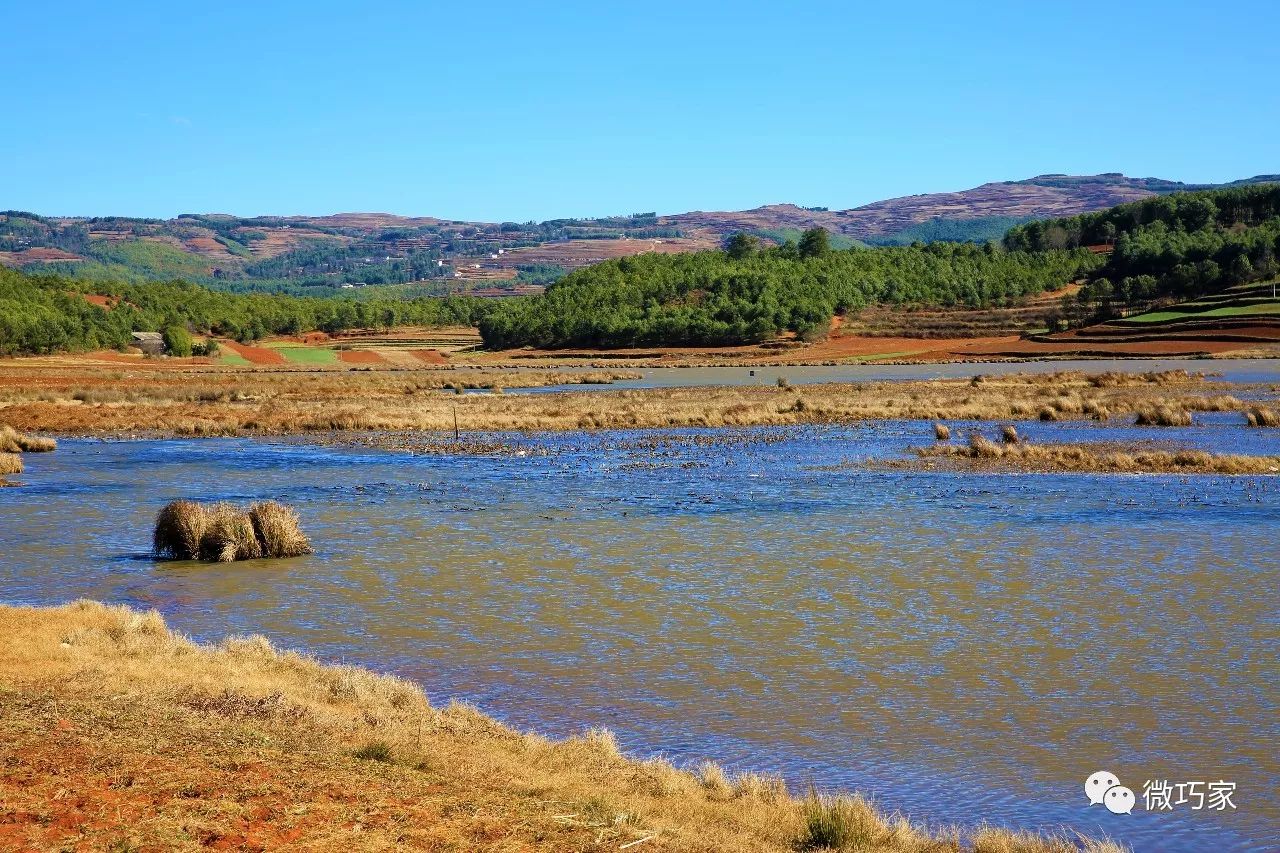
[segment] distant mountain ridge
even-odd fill
[[[1280,181],[1280,175],[1262,175],[1216,186],[1107,173],[1090,176],[1049,174],[1018,181],[988,183],[968,190],[898,197],[840,211],[776,203],[744,211],[697,211],[667,215],[648,213],[596,219],[558,219],[539,223],[475,222],[375,213],[342,213],[325,216],[238,217],[231,214],[187,214],[168,220],[121,217],[48,217],[16,211],[0,212],[0,263],[33,271],[44,269],[90,278],[159,279],[183,278],[235,289],[301,290],[369,284],[407,284],[438,291],[545,283],[574,268],[611,258],[653,251],[668,253],[715,248],[729,235],[743,230],[777,243],[815,226],[826,228],[841,246],[859,242],[885,244],[938,240],[983,241],[999,238],[1009,227],[1033,219],[1083,214],[1157,194]]]

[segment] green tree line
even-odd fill
[[[758,342],[788,330],[807,338],[825,333],[832,316],[875,304],[983,307],[1009,305],[1024,297],[1063,285],[1100,262],[1086,250],[1006,251],[995,245],[940,243],[918,246],[833,250],[823,229],[812,229],[797,241],[761,251],[751,236],[734,235],[725,250],[682,254],[646,254],[607,261],[574,271],[539,296],[505,301],[480,320],[480,331],[488,347],[608,347],[659,345],[710,345]]]
[[[1037,221],[1011,228],[1004,238],[1006,248],[1016,251],[1047,251],[1083,246],[1108,246],[1111,252],[1082,291],[1077,301],[1091,310],[1083,311],[1081,319],[1107,317],[1121,309],[1192,298],[1237,284],[1268,279],[1277,275],[1280,250],[1280,184],[1261,184],[1235,188],[1166,195],[1122,205],[1099,212],[1058,219]]]
[[[55,275],[37,276],[0,267],[0,355],[33,354],[123,347],[130,343],[133,331],[161,332],[180,340],[177,329],[250,341],[269,335],[407,325],[476,325],[493,305],[489,301],[472,298],[325,298],[264,294],[232,294],[181,281],[109,284],[90,283]],[[109,309],[90,303],[84,294],[109,296],[113,305]]]

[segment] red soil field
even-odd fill
[[[378,353],[368,350],[339,350],[337,354],[340,361],[347,364],[382,365],[388,363]]]
[[[282,365],[288,362],[281,353],[268,348],[247,346],[231,341],[223,341],[221,345],[256,365]]]
[[[447,364],[448,360],[443,354],[436,350],[432,349],[416,349],[410,351],[415,357],[426,364],[437,365]]]

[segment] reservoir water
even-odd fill
[[[1280,477],[964,474],[887,470],[861,464],[932,440],[925,422],[882,422],[846,427],[620,432],[516,438],[525,454],[454,458],[240,439],[110,442],[64,439],[56,453],[28,456],[22,487],[0,490],[0,597],[10,602],[53,603],[84,597],[160,610],[174,627],[201,639],[262,632],[279,645],[416,679],[437,703],[459,697],[516,726],[555,735],[604,724],[636,755],[665,754],[678,763],[713,757],[731,768],[781,772],[792,786],[862,789],[883,806],[935,824],[977,822],[1108,835],[1143,851],[1266,850],[1280,839],[1277,651],[1280,646]],[[284,500],[295,506],[319,551],[309,558],[228,565],[153,562],[147,552],[154,513],[171,499]],[[1034,441],[1149,438],[1222,451],[1280,454],[1280,430],[1246,430],[1235,416],[1208,415],[1191,428],[1154,430],[1076,422],[1019,426]],[[1141,796],[1145,781],[1235,782],[1234,809],[1146,811]],[[1082,784],[1096,770],[1109,770],[1138,794],[1139,807],[1124,817],[1087,805]]]

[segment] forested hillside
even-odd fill
[[[1059,287],[1101,262],[1086,250],[1006,251],[990,244],[945,243],[906,247],[830,249],[823,231],[816,229],[806,233],[800,242],[760,251],[744,235],[730,242],[729,250],[677,255],[647,255],[610,261],[573,272],[541,296],[505,302],[482,319],[480,329],[487,346],[497,348],[530,345],[539,347],[733,344],[761,341],[782,332],[792,331],[805,338],[824,334],[833,315],[875,304],[919,304],[974,307],[1007,305],[1022,297]]]
[[[400,325],[474,325],[493,303],[471,298],[360,299],[338,297],[320,298],[257,294],[230,294],[183,282],[94,285],[57,276],[33,276],[0,267],[0,355],[123,347],[131,342],[132,331],[161,331],[173,326],[248,341],[269,335]]]
[[[1112,247],[1105,264],[1096,269],[1080,297],[1094,316],[1107,316],[1125,307],[1144,306],[1163,300],[1183,300],[1219,291],[1226,287],[1271,278],[1277,274],[1280,251],[1280,184],[1259,185],[1156,197],[1094,213],[1029,223],[1012,228],[1005,237],[1005,246],[1012,251],[1038,251],[1068,249],[1079,246]]]

